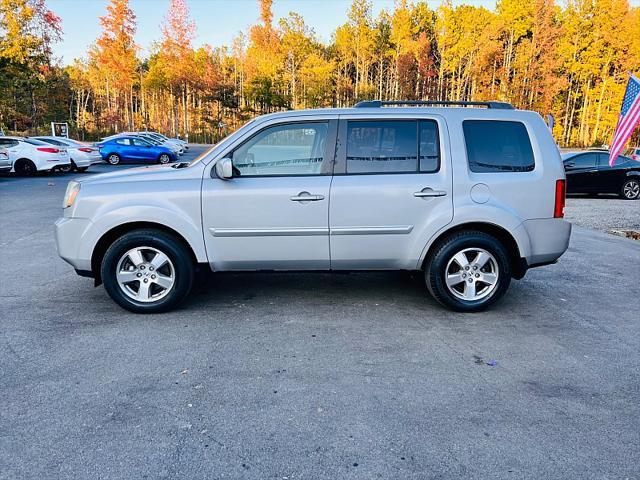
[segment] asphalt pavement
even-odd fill
[[[88,279],[79,277],[56,255],[53,228],[70,174],[31,178],[0,177],[0,479],[368,479],[476,478],[481,479],[640,479],[640,243],[576,226],[568,250],[558,264],[530,271],[522,281],[514,281],[504,300],[486,313],[453,314],[432,301],[419,279],[403,273],[301,274],[218,274],[200,287],[177,312],[141,317],[122,310]],[[96,172],[123,167],[98,166]]]

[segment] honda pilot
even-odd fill
[[[572,224],[563,219],[565,196],[565,174],[560,154],[547,125],[536,112],[518,110],[501,102],[390,102],[371,101],[358,103],[354,108],[289,111],[257,117],[192,162],[133,169],[97,175],[70,182],[64,198],[63,216],[55,223],[58,254],[80,274],[94,278],[119,305],[134,312],[161,312],[174,308],[189,295],[197,270],[226,271],[310,271],[404,270],[422,272],[428,292],[441,304],[456,311],[470,312],[486,308],[504,295],[513,279],[521,279],[529,268],[555,263],[568,247]]]

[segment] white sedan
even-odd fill
[[[66,148],[69,153],[71,164],[69,167],[63,167],[59,169],[64,172],[75,170],[79,172],[84,172],[92,165],[98,163],[103,163],[103,161],[98,148],[81,142],[63,137],[43,136],[33,137],[34,138],[53,145]]]
[[[12,163],[9,157],[9,153],[7,149],[4,147],[0,147],[0,172],[8,172],[10,171],[12,167]]]
[[[71,164],[69,154],[66,148],[57,147],[39,140],[27,137],[13,137],[5,136],[0,138],[0,146],[4,147],[8,150],[10,159],[13,166],[12,170],[17,174],[27,176],[34,175],[39,172],[49,172],[53,170],[68,169]]]

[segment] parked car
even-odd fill
[[[10,159],[8,150],[4,147],[0,147],[0,172],[9,172],[12,168],[12,164],[11,159]]]
[[[171,149],[164,146],[154,145],[144,139],[134,136],[119,136],[97,144],[103,159],[112,165],[116,165],[122,162],[146,162],[166,164],[175,161],[177,157]]]
[[[138,132],[126,132],[113,135],[109,137],[104,138],[103,141],[111,140],[116,138],[127,137],[137,137],[142,138],[154,145],[159,146],[163,146],[169,148],[173,153],[176,157],[184,153],[184,149],[180,146],[173,143],[168,143],[161,139],[149,136],[147,134]]]
[[[0,146],[4,147],[8,150],[10,159],[12,164],[12,169],[16,174],[27,176],[34,175],[39,172],[48,172],[68,168],[70,164],[69,154],[66,148],[56,147],[36,139],[27,137],[17,137],[5,136],[0,138]]]
[[[565,176],[559,151],[543,119],[535,112],[514,110],[510,105],[496,102],[463,104],[488,108],[452,108],[436,102],[421,102],[416,107],[402,108],[395,102],[364,102],[354,108],[290,111],[262,116],[250,122],[192,162],[99,175],[69,183],[64,199],[63,217],[56,222],[57,252],[82,275],[93,277],[118,304],[134,312],[158,312],[172,309],[189,294],[197,268],[227,271],[300,270],[421,270],[428,290],[439,303],[458,311],[475,311],[491,305],[505,293],[512,278],[521,279],[529,268],[554,263],[567,249],[572,225],[563,219]]]
[[[605,150],[588,150],[586,151],[567,153],[562,155],[567,178],[567,192],[592,194],[607,193],[615,193],[625,199],[632,200],[640,198],[640,163],[625,156],[619,156],[616,160],[613,167],[609,167],[609,152]]]
[[[84,172],[88,170],[89,166],[103,161],[98,148],[78,141],[62,137],[44,136],[34,137],[35,138],[50,144],[66,148],[69,153],[71,163],[69,167],[60,168],[61,171],[70,171],[74,170],[80,172]]]
[[[139,132],[145,134],[150,135],[161,141],[163,141],[175,144],[181,148],[185,151],[189,150],[189,146],[187,142],[181,139],[177,138],[171,138],[156,132],[152,132],[146,131],[144,132]]]
[[[146,140],[153,144],[158,145],[164,146],[171,149],[176,155],[184,155],[184,149],[181,144],[175,142],[167,141],[163,139],[147,133],[138,133],[135,135]]]

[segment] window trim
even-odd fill
[[[338,141],[336,149],[336,158],[333,176],[356,176],[379,175],[431,175],[440,173],[442,168],[442,152],[441,129],[440,122],[435,118],[410,118],[402,117],[398,118],[390,117],[368,117],[364,118],[348,118],[340,119],[338,131]],[[393,172],[355,172],[351,173],[347,172],[347,158],[348,126],[349,122],[359,123],[366,122],[413,122],[416,126],[416,143],[417,163],[415,171]],[[435,124],[436,130],[436,136],[438,144],[437,169],[428,171],[424,171],[420,170],[420,122],[429,122]]]
[[[520,120],[508,119],[486,118],[465,118],[461,123],[462,136],[466,159],[467,166],[469,174],[479,175],[488,174],[530,174],[535,172],[538,168],[538,164],[531,133],[526,123]],[[464,124],[467,122],[475,122],[473,121],[499,122],[514,123],[521,124],[525,129],[531,150],[533,161],[533,168],[529,170],[524,170],[520,171],[514,170],[509,170],[501,171],[497,170],[491,171],[484,171],[480,172],[472,170],[470,160],[466,136],[464,129]]]
[[[254,132],[249,136],[224,154],[220,158],[232,158],[234,153],[252,139],[266,130],[271,128],[292,125],[327,124],[327,136],[325,142],[325,148],[320,169],[320,173],[306,174],[295,174],[253,175],[232,176],[233,179],[260,178],[285,178],[308,177],[331,176],[333,173],[333,168],[336,146],[338,123],[338,119],[310,119],[308,120],[293,120],[268,124]]]

